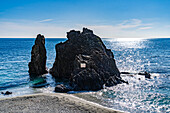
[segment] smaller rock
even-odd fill
[[[143,73],[139,72],[138,75],[145,75],[145,73]]]
[[[147,78],[151,79],[151,75],[147,72],[145,72],[145,78]]]
[[[4,95],[9,95],[13,93],[11,92],[7,91],[5,93],[3,92],[0,93]]]
[[[144,73],[138,73],[138,75],[145,75],[145,78],[147,78],[151,79],[151,77],[150,73],[149,73],[145,71]]]
[[[121,74],[131,74],[128,72],[121,72]]]
[[[55,87],[55,92],[66,93],[71,90],[71,89],[62,84],[58,85]]]

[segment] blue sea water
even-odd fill
[[[87,101],[88,99],[87,97],[96,99],[98,103],[111,108],[120,110],[125,111],[137,113],[146,112],[170,112],[170,38],[163,38],[159,39],[155,38],[156,39],[102,39],[106,46],[106,47],[111,49],[114,54],[116,61],[118,67],[121,72],[131,72],[134,76],[121,75],[123,79],[127,80],[129,83],[129,85],[125,84],[120,84],[116,86],[110,87],[97,92],[87,92],[82,94],[86,96]],[[29,38],[1,38],[0,41],[0,92],[8,91],[12,91],[14,93],[7,97],[14,96],[28,94],[43,92],[53,93],[55,85],[53,78],[48,74],[46,79],[47,83],[45,87],[41,88],[33,88],[32,84],[41,80],[33,81],[29,81],[28,68],[28,63],[31,59],[31,49],[34,43],[35,39]],[[47,67],[51,68],[54,62],[56,53],[55,52],[55,44],[56,44],[67,39],[59,39],[46,39],[47,59]],[[145,79],[144,76],[138,75],[134,73],[143,72],[145,71],[149,72],[152,75],[150,79]],[[0,93],[0,98],[6,97]]]

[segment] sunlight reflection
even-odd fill
[[[118,46],[125,48],[145,48],[145,44],[143,43],[147,40],[143,38],[111,38],[113,39],[108,39],[108,41],[113,42],[115,42],[116,40],[117,43],[114,43],[114,47],[115,45],[116,44]]]
[[[116,41],[141,41],[145,39],[142,38],[117,38]]]

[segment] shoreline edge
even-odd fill
[[[20,96],[13,97],[9,97],[0,99],[0,104],[1,102],[0,108],[0,112],[3,113],[12,111],[13,112],[38,112],[36,111],[43,112],[43,111],[50,112],[68,112],[66,111],[73,112],[91,112],[114,113],[125,113],[122,111],[117,110],[110,108],[108,108],[99,104],[77,97],[71,94],[59,93],[39,93],[35,94],[32,94]],[[49,102],[52,101],[51,103]],[[50,110],[52,111],[49,111]]]

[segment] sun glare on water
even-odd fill
[[[110,45],[113,45],[118,44],[116,45],[122,47],[127,48],[144,48],[145,46],[144,42],[147,40],[143,38],[111,38],[113,39],[108,39],[108,42],[109,40],[112,44]]]
[[[143,40],[143,38],[116,38],[116,41],[139,41]]]

